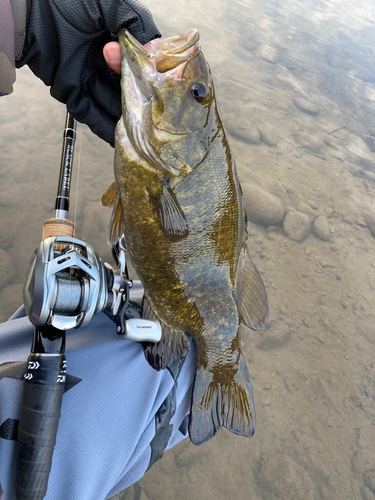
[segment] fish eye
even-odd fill
[[[192,84],[191,89],[191,93],[195,100],[200,103],[204,100],[208,92],[207,89],[206,85],[202,82],[196,82]]]

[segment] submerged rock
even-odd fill
[[[260,144],[260,135],[258,130],[256,126],[249,120],[244,117],[233,117],[226,128],[231,136],[240,141],[244,142],[248,144]]]
[[[302,98],[293,98],[292,101],[295,106],[298,109],[302,112],[312,115],[317,115],[319,112],[317,106],[313,103]]]
[[[365,142],[372,153],[374,153],[375,151],[375,137],[374,137],[370,135],[368,136],[364,136],[363,138],[364,142]]]
[[[327,218],[324,216],[319,216],[314,220],[313,227],[314,233],[317,238],[323,241],[329,241],[331,237],[331,228]]]
[[[285,211],[282,201],[253,183],[241,183],[248,219],[253,222],[267,226],[274,226],[281,223],[284,219]]]
[[[260,134],[261,141],[265,143],[267,145],[272,147],[277,145],[279,141],[279,136],[278,138],[277,132],[275,128],[269,124],[262,124],[257,126]]]
[[[373,213],[367,212],[363,214],[363,218],[366,225],[369,230],[370,234],[375,238],[375,214]]]
[[[290,211],[285,217],[283,224],[283,228],[286,236],[293,240],[297,242],[301,242],[306,238],[310,231],[310,221],[308,216],[300,212],[294,211]]]
[[[339,68],[341,65],[340,60],[336,54],[332,52],[329,52],[326,54],[326,58],[329,65],[334,68]]]
[[[259,464],[257,481],[261,494],[261,498],[265,500],[314,500],[314,486],[312,480],[305,470],[287,455],[272,452],[264,454]]]
[[[263,45],[260,49],[260,53],[262,58],[268,62],[274,64],[281,60],[280,59],[278,52],[275,48],[268,45]]]

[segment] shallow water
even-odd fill
[[[342,0],[272,1],[201,1],[163,0],[157,4],[147,1],[164,36],[176,35],[194,26],[200,30],[202,50],[210,64],[225,125],[227,129],[251,220],[261,210],[268,223],[249,222],[249,250],[265,281],[270,305],[271,327],[266,333],[243,331],[242,345],[252,379],[257,418],[257,432],[251,440],[222,431],[210,442],[197,449],[187,440],[167,453],[140,481],[141,500],[203,500],[236,498],[258,500],[375,499],[375,314],[373,304],[375,300],[375,154],[375,5],[367,1]],[[21,69],[12,96],[0,99],[0,157],[1,167],[0,226],[0,315],[4,321],[22,301],[22,279],[31,255],[40,240],[42,222],[52,215],[57,182],[65,114],[65,107],[51,98],[47,88],[26,69]],[[110,212],[99,207],[100,196],[112,181],[113,150],[98,139],[85,127],[80,125],[75,158],[75,175],[80,162],[76,217],[77,237],[85,237],[106,260],[111,259],[105,242]],[[277,198],[267,198],[267,205],[281,203],[287,219],[270,222],[269,206],[263,207],[253,198],[258,186]],[[304,229],[310,233],[299,242]],[[73,198],[77,195],[74,181]]]

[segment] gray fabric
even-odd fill
[[[15,71],[14,67],[15,63],[14,26],[11,4],[9,0],[0,0],[0,94],[10,94],[13,90],[12,86],[15,80]]]
[[[150,444],[155,434],[155,414],[172,389],[174,382],[168,370],[157,372],[150,367],[145,359],[141,345],[117,335],[114,323],[102,313],[94,318],[87,329],[68,330],[66,340],[67,374],[82,380],[64,394],[55,450],[47,493],[45,500],[64,500],[68,499],[91,500],[105,500],[126,488],[141,478],[148,466],[151,454]],[[24,316],[24,310],[20,309],[8,322],[0,325],[0,363],[25,361],[28,357],[33,336],[33,327]],[[173,426],[168,449],[188,435],[184,423],[190,408],[191,392],[195,369],[195,350],[193,345],[181,370],[176,391],[176,411],[170,422]],[[22,380],[5,377],[0,380],[0,426],[7,421],[18,420],[22,386]],[[0,438],[0,482],[5,493],[5,500],[15,500],[15,461],[16,441]]]
[[[19,59],[22,55],[26,32],[26,0],[11,0],[11,4],[13,16],[14,28],[14,42],[15,60]]]

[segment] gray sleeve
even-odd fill
[[[0,0],[0,94],[8,94],[12,92],[12,85],[15,80],[15,71],[14,67],[15,59],[14,34],[14,24],[12,10],[10,0]]]
[[[25,37],[26,15],[26,0],[0,0],[0,95],[4,94],[8,94],[12,92],[13,88],[12,86],[15,80],[15,60],[21,56]]]

